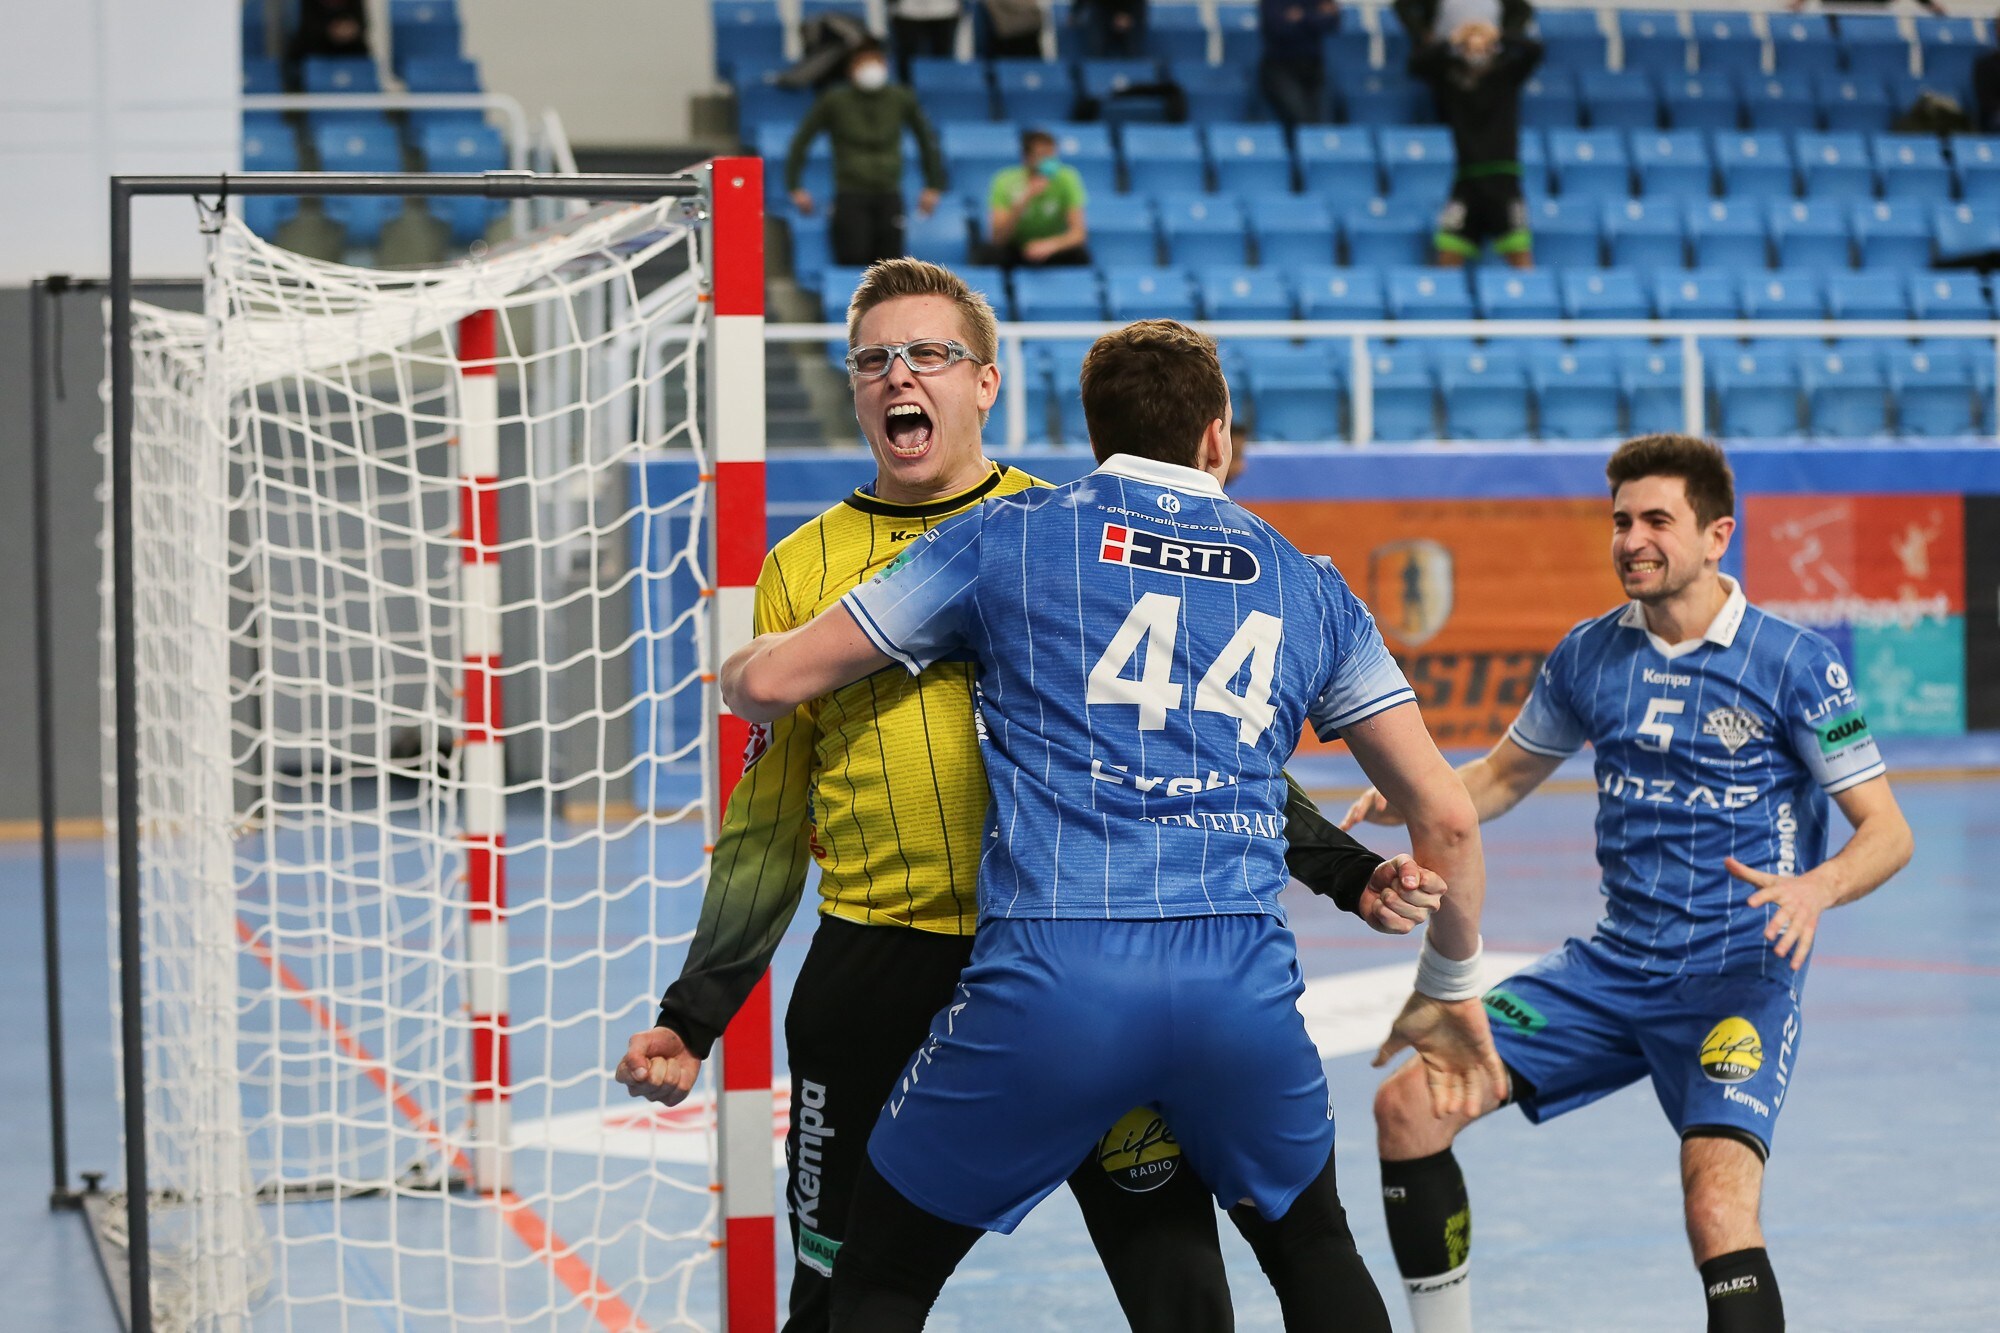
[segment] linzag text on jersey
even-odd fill
[[[1750,785],[1732,784],[1721,787],[1719,797],[1716,790],[1697,784],[1683,788],[1676,780],[1667,778],[1642,778],[1606,770],[1599,775],[1599,790],[1604,795],[1651,803],[1677,804],[1684,807],[1704,806],[1710,809],[1741,810],[1755,804],[1760,794],[1759,788]]]

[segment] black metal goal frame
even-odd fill
[[[664,198],[700,199],[708,189],[696,170],[660,175],[541,175],[523,172],[468,174],[382,173],[262,173],[111,177],[110,186],[109,341],[115,788],[121,1065],[124,1107],[128,1328],[131,1333],[153,1333],[146,1149],[138,797],[132,469],[134,365],[130,326],[134,289],[154,284],[131,273],[132,201],[147,195],[223,201],[232,196],[430,196],[649,202]],[[56,1174],[51,1207],[79,1207],[83,1196],[68,1186],[66,1110],[63,1087],[55,856],[54,741],[49,695],[53,681],[48,497],[46,373],[47,301],[77,284],[64,278],[38,282],[31,296],[37,628],[45,965],[48,971],[52,1154]]]

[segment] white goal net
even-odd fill
[[[214,235],[201,314],[135,306],[134,540],[145,1112],[155,1327],[167,1330],[661,1329],[718,1323],[713,1249],[721,1231],[710,1092],[669,1113],[625,1097],[610,1071],[678,968],[698,912],[717,794],[712,691],[714,474],[700,411],[713,255],[696,203],[602,206],[463,264],[389,273],[318,262],[270,246],[230,219]],[[113,667],[107,576],[106,689]]]

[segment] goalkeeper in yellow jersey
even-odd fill
[[[788,1210],[795,1262],[786,1333],[826,1330],[830,1279],[841,1246],[848,1203],[878,1111],[968,962],[976,918],[975,885],[988,798],[977,736],[972,665],[942,661],[916,677],[885,670],[753,731],[744,773],[727,806],[695,938],[679,978],[666,991],[656,1028],[636,1035],[616,1077],[635,1095],[676,1103],[692,1085],[700,1064],[765,970],[796,910],[811,857],[820,867],[821,916],[785,1018],[794,1115],[786,1143]],[[878,478],[777,544],[756,585],[755,626],[759,634],[796,628],[885,567],[924,530],[984,500],[1044,483],[984,457],[979,433],[999,390],[994,316],[986,301],[945,268],[901,258],[868,269],[848,311],[858,418],[878,462]],[[1233,1325],[1212,1203],[1155,1111],[1138,1107],[1107,1132],[1069,1182],[1127,1318],[1140,1330],[1219,1330]],[[1293,874],[1387,933],[1405,933],[1437,907],[1443,884],[1404,857],[1386,863],[1344,835],[1294,786],[1287,825]],[[1258,1252],[1291,1316],[1284,1255]]]

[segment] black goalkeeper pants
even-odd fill
[[[788,1215],[794,1250],[794,1272],[785,1333],[826,1333],[831,1281],[870,1133],[894,1083],[948,1000],[970,955],[972,940],[899,927],[866,926],[822,916],[796,984],[785,1020],[792,1088],[791,1127],[786,1141]],[[1218,1246],[1216,1208],[1207,1190],[1143,1114],[1119,1125],[1084,1128],[1084,1134],[1108,1135],[1069,1181],[1126,1318],[1141,1333],[1212,1333],[1233,1328],[1228,1286]],[[993,1309],[990,1327],[1008,1327],[1012,1312]]]

